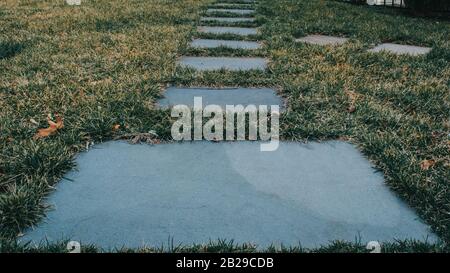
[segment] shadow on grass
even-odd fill
[[[7,59],[13,57],[21,52],[25,47],[26,46],[22,43],[14,42],[0,42],[0,60],[5,59]]]

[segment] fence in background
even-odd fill
[[[341,1],[348,2],[357,3],[361,4],[366,3],[369,5],[375,6],[383,6],[401,8],[408,8],[405,4],[405,0],[338,0]],[[442,12],[449,13],[450,11],[450,0],[436,0],[437,4],[433,11],[438,12]]]

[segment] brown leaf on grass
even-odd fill
[[[428,160],[423,160],[420,164],[421,169],[426,171],[427,170],[434,165],[435,165],[436,161],[432,159]]]
[[[355,104],[354,106],[353,104],[351,105],[347,108],[347,110],[350,114],[351,113],[355,112],[356,110]]]
[[[351,113],[355,112],[356,110],[356,102],[358,98],[358,94],[357,93],[353,91],[347,91],[349,90],[345,91],[346,95],[349,97],[350,103],[349,107],[347,109],[348,112]]]
[[[345,92],[346,94],[349,98],[351,102],[355,102],[357,100],[358,96],[358,94],[356,92],[347,90]]]
[[[115,124],[114,126],[113,124],[112,130],[115,131],[119,130],[121,126],[120,124]]]
[[[61,129],[64,127],[63,120],[59,115],[55,115],[56,119],[56,122],[52,121],[50,115],[50,113],[47,118],[47,123],[48,121],[49,127],[47,128],[39,129],[37,133],[35,134],[33,138],[36,139],[47,137],[57,132],[57,130]]]

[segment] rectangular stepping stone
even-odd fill
[[[278,97],[274,89],[266,88],[222,88],[218,89],[210,88],[185,88],[169,87],[164,94],[164,98],[159,101],[159,107],[166,108],[176,105],[187,105],[193,108],[194,97],[202,97],[203,105],[208,105],[213,104],[221,106],[225,110],[225,105],[241,105],[245,106],[250,105],[278,105],[281,109],[283,106],[283,102],[280,97]]]
[[[197,28],[198,32],[212,34],[232,34],[244,36],[249,35],[254,35],[258,34],[258,32],[256,28],[251,28],[231,27],[212,27],[202,26]]]
[[[324,46],[329,45],[339,45],[343,44],[349,40],[346,38],[332,36],[318,35],[309,35],[304,37],[296,39],[296,42],[301,42],[311,44]]]
[[[253,9],[253,8],[250,4],[240,3],[234,3],[236,4],[230,3],[215,3],[213,8],[220,9]]]
[[[376,53],[384,51],[399,55],[404,54],[412,55],[414,56],[423,55],[429,53],[431,50],[431,48],[427,47],[412,46],[408,45],[404,45],[389,43],[383,43],[373,48],[368,50],[368,52],[372,52]]]
[[[216,8],[218,9],[212,8],[211,9],[207,9],[207,13],[219,12],[224,13],[228,13],[242,15],[249,15],[254,13],[255,11],[256,10],[248,9],[224,9]]]
[[[389,241],[408,239],[436,242],[437,238],[409,207],[390,191],[384,183],[382,173],[374,171],[369,161],[351,144],[335,141],[316,143],[281,142],[278,150],[271,152],[259,152],[261,142],[242,141],[217,143],[202,141],[152,145],[133,145],[120,141],[103,143],[77,157],[76,162],[78,171],[69,172],[46,201],[54,208],[35,229],[26,231],[19,241],[37,243],[46,239],[50,242],[66,239],[80,241],[84,244],[95,244],[108,250],[118,247],[167,246],[168,238],[172,238],[174,244],[206,243],[217,238],[232,240],[236,243],[252,242],[263,248],[271,244],[291,246],[316,247],[334,240],[344,240],[353,242],[360,237],[362,244],[372,240]]]
[[[246,70],[251,70],[253,69],[262,70],[266,69],[268,61],[263,58],[241,57],[182,57],[178,63],[183,67],[196,69],[202,71],[207,71],[224,69],[233,71]]]
[[[195,39],[191,44],[190,46],[196,48],[213,48],[222,47],[220,46],[236,49],[257,49],[261,48],[261,44],[257,43],[258,42],[245,41],[223,40],[201,39]]]
[[[220,22],[228,22],[232,23],[237,22],[254,22],[255,19],[254,18],[250,18],[232,17],[202,17],[200,20],[203,22],[213,21]]]

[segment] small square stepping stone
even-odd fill
[[[209,22],[213,21],[220,22],[228,22],[232,23],[237,22],[252,22],[256,19],[253,18],[237,17],[202,17],[200,20],[203,22]]]
[[[411,55],[415,56],[422,55],[429,53],[432,49],[428,47],[421,47],[417,46],[405,45],[389,43],[383,43],[373,48],[368,50],[368,52],[372,52],[376,53],[384,51],[400,55],[404,54]]]
[[[46,201],[54,207],[35,229],[27,230],[20,241],[37,243],[47,240],[52,243],[62,239],[74,240],[108,249],[120,247],[168,246],[168,238],[173,239],[173,244],[202,244],[218,238],[232,240],[238,244],[252,242],[263,248],[272,244],[293,246],[316,247],[334,240],[344,240],[353,242],[358,237],[363,244],[373,240],[388,241],[414,239],[435,243],[437,238],[415,213],[386,186],[380,172],[375,172],[369,161],[351,144],[336,141],[319,143],[280,142],[279,148],[272,152],[260,152],[261,142],[251,141],[217,142],[198,141],[152,145],[132,145],[121,141],[103,143],[77,157],[78,170],[69,172]]]
[[[182,57],[178,63],[183,67],[196,69],[202,71],[207,71],[224,69],[233,71],[246,70],[251,70],[253,69],[262,70],[266,69],[268,61],[264,58],[242,57]]]
[[[258,34],[258,32],[256,28],[251,28],[231,27],[212,27],[202,26],[197,28],[198,32],[212,34],[232,34],[244,36],[250,35],[254,35]]]
[[[257,105],[255,106],[264,105],[277,105],[281,108],[283,108],[283,102],[280,97],[278,97],[274,89],[266,88],[222,88],[218,89],[210,88],[185,88],[169,87],[164,94],[164,98],[159,101],[159,107],[166,108],[176,105],[186,105],[193,108],[194,97],[201,97],[203,105],[209,105],[213,104],[221,106],[225,110],[225,105],[241,105],[245,106],[250,105]]]
[[[207,13],[213,13],[217,12],[224,13],[228,13],[242,15],[249,15],[254,13],[255,11],[256,10],[248,9],[221,9],[217,8],[217,9],[212,8],[207,10]]]
[[[209,48],[226,47],[236,49],[250,49],[252,50],[261,48],[261,44],[257,43],[258,42],[245,41],[223,40],[201,39],[197,39],[193,40],[190,46],[196,48]]]
[[[349,40],[346,38],[332,36],[318,35],[309,35],[304,37],[296,39],[296,42],[301,42],[311,44],[324,46],[329,45],[339,45],[343,44]]]

